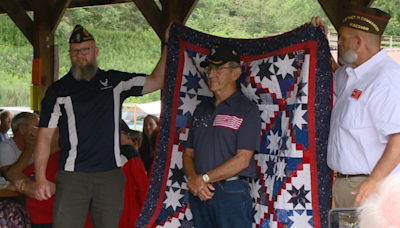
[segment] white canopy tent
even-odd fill
[[[142,130],[143,126],[143,121],[146,116],[150,114],[159,117],[161,112],[161,101],[158,101],[149,103],[142,104],[138,104],[124,103],[123,105],[122,116],[121,116],[123,120],[127,123],[130,128],[137,130]]]

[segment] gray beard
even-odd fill
[[[353,65],[354,62],[358,59],[358,55],[354,49],[353,47],[349,47],[349,49],[344,53],[341,46],[339,46],[339,62],[343,65]]]
[[[79,66],[72,63],[71,70],[72,74],[75,79],[79,81],[82,80],[88,80],[88,81],[94,77],[97,72],[98,68],[98,66],[95,58],[94,61],[92,63],[88,63],[87,65],[83,67],[79,67]]]

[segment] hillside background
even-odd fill
[[[124,71],[150,74],[160,56],[161,42],[133,2],[128,4],[121,4],[68,10],[65,15],[56,32],[55,44],[59,45],[60,73],[60,78],[69,71],[70,65],[68,40],[73,27],[77,24],[81,24],[95,37],[97,45],[100,49],[98,64],[104,70],[112,69]],[[328,21],[326,16],[316,0],[200,0],[186,24],[187,26],[199,31],[217,36],[237,38],[260,38],[267,34],[287,32],[305,23],[309,22],[312,16],[319,15]],[[7,15],[0,15],[0,106],[30,106],[30,91],[33,48],[27,40]],[[390,13],[393,17],[384,33],[388,35],[400,35],[400,0],[375,0],[372,6]],[[127,103],[145,103],[160,100],[160,91],[145,96],[128,98]],[[334,31],[333,25],[329,24],[329,30]]]

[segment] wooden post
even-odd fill
[[[41,15],[38,15],[35,11],[34,20],[35,33],[34,36],[34,59],[42,59],[42,71],[40,89],[40,100],[42,100],[49,86],[54,83],[54,35],[51,30],[52,30],[48,25],[43,19]]]
[[[33,22],[26,13],[25,9],[15,0],[0,0],[0,6],[3,8],[33,46],[34,50],[34,59],[42,59],[42,71],[40,86],[40,101],[43,98],[47,89],[54,81],[54,33],[71,0],[51,0],[29,1],[30,4],[34,12],[34,18]]]
[[[134,130],[138,129],[137,128],[137,105],[135,102],[134,107]]]

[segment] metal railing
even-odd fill
[[[388,49],[400,49],[400,36],[384,35],[382,38],[381,47]],[[331,50],[337,50],[338,33],[333,33],[329,32],[327,36]],[[254,34],[254,38],[261,37],[269,37],[279,35],[282,33],[270,33],[268,34]]]
[[[389,49],[396,49],[400,48],[400,36],[384,35],[382,38],[381,47]],[[338,33],[328,33],[328,36],[329,44],[331,48],[331,50],[335,50],[337,49]]]

